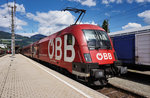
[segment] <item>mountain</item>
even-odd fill
[[[15,44],[21,46],[21,47],[26,46],[32,43],[41,39],[41,38],[46,37],[46,36],[39,34],[29,37],[31,38],[23,36],[15,34],[15,39],[20,39],[23,41],[15,41]],[[10,41],[5,40],[1,40],[2,39],[11,39],[11,33],[6,32],[2,31],[0,31],[0,38],[0,43],[5,43],[9,45],[11,45],[11,41],[9,40]]]
[[[0,39],[11,39],[11,33],[6,32],[2,31],[0,31]],[[25,37],[20,35],[15,34],[15,38],[17,39],[22,38],[27,38],[29,37]]]
[[[41,34],[37,34],[32,36],[29,38],[39,40],[47,36]]]

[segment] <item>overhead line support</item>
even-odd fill
[[[11,7],[11,22],[12,20],[11,27],[11,31],[12,33],[11,40],[12,38],[11,42],[11,46],[12,56],[16,55],[15,54],[15,38],[14,25],[14,14],[16,10],[16,6],[15,5]]]

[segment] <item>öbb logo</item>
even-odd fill
[[[48,54],[50,59],[52,59],[54,56],[54,50],[55,52],[55,59],[57,60],[61,60],[62,59],[62,55],[63,53],[61,52],[64,52],[64,61],[68,62],[72,62],[74,60],[75,56],[75,51],[74,47],[75,43],[75,39],[73,35],[72,38],[72,45],[67,45],[67,36],[69,35],[64,35],[64,50],[62,50],[62,45],[63,45],[61,37],[59,37],[55,38],[55,42],[54,39],[49,40],[48,47]],[[71,56],[68,56],[67,51],[71,51]]]
[[[112,57],[111,53],[97,53],[96,57],[97,57],[98,60],[102,60],[102,59],[106,60],[110,59],[111,61]]]

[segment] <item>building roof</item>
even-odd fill
[[[0,48],[7,48],[7,44],[0,44]]]

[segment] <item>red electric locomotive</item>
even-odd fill
[[[127,72],[127,68],[126,67],[122,67],[117,59],[111,40],[105,31],[101,27],[93,25],[85,24],[81,24],[83,25],[72,25],[63,30],[49,36],[38,41],[27,47],[23,48],[24,55],[27,55],[33,58],[50,63],[54,65],[58,66],[67,70],[71,73],[77,76],[78,78],[91,83],[91,84],[98,85],[103,85],[107,84],[107,79],[110,77],[125,73]]]

